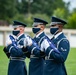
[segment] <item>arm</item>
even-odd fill
[[[5,46],[3,50],[4,52],[9,59],[10,55],[10,54],[6,48]]]
[[[26,48],[28,49],[25,49],[25,53],[28,53],[33,54],[39,57],[42,57],[44,53],[41,51],[39,47],[34,40],[33,40],[29,37],[28,36],[25,40],[26,43],[27,41],[27,47]]]
[[[58,46],[58,51],[61,53],[59,53],[55,51],[55,48],[52,48],[48,47],[46,51],[46,55],[50,58],[52,58],[57,62],[65,62],[66,59],[68,55],[70,47],[69,43],[67,39],[65,39],[61,41]]]
[[[13,40],[15,39],[12,39],[9,37],[6,43],[7,45],[6,49],[7,49],[10,54],[16,56],[22,56],[23,53],[21,49],[17,47],[16,43],[17,42]],[[12,37],[13,37],[13,36],[12,35]]]
[[[28,51],[28,47],[23,47],[22,50],[24,55],[26,55],[26,57],[30,58],[31,53]]]
[[[17,49],[11,44],[7,46],[7,49],[10,54],[10,55],[17,56],[22,56],[23,54],[22,49],[19,48]]]

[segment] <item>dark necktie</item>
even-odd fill
[[[53,40],[55,37],[54,36],[50,39]]]

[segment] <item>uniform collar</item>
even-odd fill
[[[40,32],[40,33],[36,35],[36,38],[40,36],[43,32],[44,31]]]
[[[23,35],[25,35],[23,33],[21,34],[16,38],[18,39]]]
[[[60,34],[61,36],[62,32],[57,33],[55,36],[54,34],[54,38],[57,38]]]

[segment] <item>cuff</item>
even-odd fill
[[[33,52],[36,48],[33,44],[30,46],[28,46],[28,51],[32,53],[30,54],[33,54]]]
[[[24,54],[28,53],[28,47],[23,47],[22,49],[23,53],[26,53]]]
[[[51,57],[50,56],[50,54],[53,52],[51,51],[55,51],[49,47],[48,47],[45,52],[47,56]]]
[[[36,48],[37,47],[33,47],[32,51],[31,49],[31,54],[33,54],[33,53]]]
[[[13,47],[11,43],[10,45],[7,46],[7,49],[10,54],[10,50],[11,51]]]
[[[10,57],[10,53],[8,51],[6,47],[5,46],[3,50],[4,52],[8,58]]]

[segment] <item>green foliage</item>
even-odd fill
[[[49,24],[45,27],[48,27],[51,21],[51,16],[49,17],[45,14],[34,14],[33,17],[41,18],[42,19],[47,21],[48,23]]]
[[[67,19],[68,15],[66,14],[68,14],[66,10],[67,9],[62,8],[61,10],[61,8],[57,8],[56,11],[55,9],[53,15],[58,17],[66,21],[67,23]],[[65,25],[64,28],[68,28],[68,25]],[[67,16],[66,17],[66,15],[67,15]]]
[[[34,14],[33,17],[35,17],[43,19],[47,21],[48,22],[52,21],[50,20],[51,18],[51,16],[49,17],[45,14]]]
[[[6,17],[12,18],[16,13],[17,10],[19,14],[27,14],[27,13],[32,13],[32,14],[40,13],[40,14],[47,14],[49,16],[52,15],[53,12],[55,9],[57,9],[57,8],[67,8],[65,7],[65,3],[63,2],[63,0],[58,0],[57,2],[56,0],[41,0],[40,2],[39,0],[33,0],[33,2],[31,2],[31,0],[21,0],[21,2],[19,2],[19,0],[8,0],[8,1],[7,0],[0,0],[0,10],[1,10],[0,14],[2,14],[1,19],[3,18],[4,19]],[[3,15],[3,14],[5,14]],[[3,17],[2,16],[3,16]]]
[[[16,8],[20,14],[27,14],[28,12],[28,2],[25,0],[21,0],[21,2],[18,1],[20,0],[15,0],[17,1],[16,4]],[[29,1],[30,0],[28,0],[28,1]]]
[[[11,22],[11,21],[16,20],[24,22],[26,24],[27,24],[28,27],[31,27],[33,23],[33,18],[35,17],[40,18],[46,20],[49,24],[50,22],[50,18],[45,14],[28,14],[30,15],[26,14],[27,15],[20,14],[16,14],[16,16],[15,16],[11,19],[10,20],[10,24]]]
[[[76,13],[73,13],[72,15],[68,17],[68,27],[66,28],[72,29],[76,29]]]
[[[10,22],[14,20],[16,20],[20,21],[25,22],[24,18],[26,17],[22,14],[16,14],[10,21]]]
[[[76,8],[74,8],[72,12],[72,13],[76,13]]]
[[[25,17],[25,21],[28,25],[28,27],[31,27],[33,23],[32,15],[30,13],[29,16]]]
[[[50,24],[51,20],[52,19],[50,19],[52,15],[54,15],[58,17],[66,20],[67,22],[68,20],[68,25],[64,27],[67,28],[71,28],[75,29],[76,27],[75,18],[76,20],[75,16],[76,10],[75,8],[71,14],[71,17],[70,15],[69,8],[68,8],[70,4],[68,1],[67,5],[63,0],[39,0],[41,1],[37,0],[31,0],[33,1],[29,0],[0,0],[0,20],[4,20],[8,22],[8,23],[12,23],[13,20],[18,20],[23,22],[27,24],[29,28],[31,26],[32,26],[33,21],[33,17],[36,17],[41,18],[49,22]]]
[[[26,23],[29,28],[29,26],[33,26],[31,25],[33,21],[31,17],[31,16],[20,14],[16,14],[16,16],[14,16],[11,20],[10,18],[10,22],[11,24],[13,20],[17,20],[25,23],[25,25]]]
[[[46,15],[51,16],[54,10],[58,8],[66,8],[65,5],[66,4],[62,1],[64,0],[56,0],[58,1],[54,0],[44,0],[38,1],[40,0],[34,0],[31,4],[31,13],[35,13],[48,14]]]
[[[9,21],[9,19],[13,17],[17,11],[15,7],[16,3],[16,0],[0,0],[0,19],[3,20]]]
[[[62,19],[66,19],[67,15],[66,17],[66,10],[63,8],[58,8],[55,10],[54,11],[53,15],[58,17]]]

